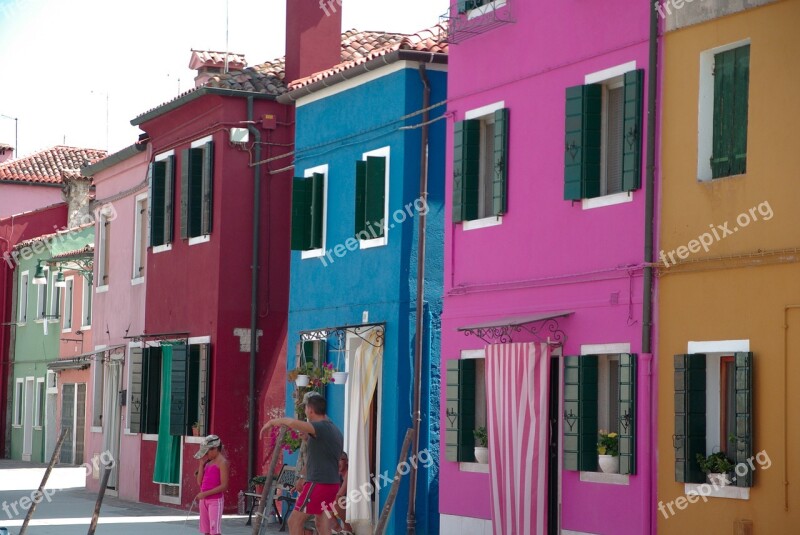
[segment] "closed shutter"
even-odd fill
[[[711,164],[713,178],[730,176],[733,157],[732,134],[734,127],[734,87],[735,51],[731,50],[714,55],[714,105],[713,128],[713,150]]]
[[[310,224],[311,229],[310,243],[309,245],[310,249],[317,249],[321,248],[323,243],[324,221],[325,212],[324,209],[324,194],[325,174],[315,173],[311,177],[305,178],[310,185],[311,198],[310,215],[311,219]]]
[[[292,210],[291,233],[291,249],[302,251],[310,249],[310,221],[311,193],[310,183],[303,178],[295,177],[292,183]]]
[[[208,141],[203,148],[202,182],[201,221],[200,235],[210,235],[213,225],[213,188],[214,166],[214,145],[213,141]]]
[[[200,422],[199,414],[200,396],[200,346],[196,344],[188,345],[187,365],[186,382],[187,386],[186,401],[186,420],[188,423],[188,427],[192,427],[196,422]]]
[[[475,388],[476,366],[475,359],[448,360],[446,375],[446,429],[445,434],[446,460],[456,462],[474,462],[474,457],[475,401]]]
[[[384,219],[385,213],[386,157],[379,157],[367,156],[367,172],[365,206],[365,215],[366,223],[374,228],[380,227],[378,230],[377,237],[381,237],[385,234],[384,227],[385,223]]]
[[[733,158],[731,170],[732,175],[745,174],[747,165],[747,138],[749,103],[749,79],[750,45],[737,48],[733,51],[735,68],[734,77],[734,118],[732,136],[732,142]]]
[[[190,176],[191,164],[190,149],[185,149],[181,151],[180,195],[180,237],[187,240],[190,236],[189,211],[190,213]]]
[[[75,384],[63,384],[61,394],[62,398],[61,403],[61,431],[68,430],[61,447],[59,461],[60,463],[70,465],[75,463],[74,440],[75,428],[74,430],[75,410]]]
[[[160,413],[161,379],[161,347],[151,347],[143,349],[142,416],[142,433],[151,434],[157,434],[159,429]]]
[[[478,195],[480,168],[480,120],[474,119],[455,123],[454,138],[454,174],[453,197],[453,221],[458,222],[466,220],[475,220],[478,216]]]
[[[210,428],[210,380],[211,358],[210,344],[199,344],[199,376],[198,385],[199,395],[198,416],[197,420],[200,424],[200,432],[201,436],[205,436]]]
[[[168,156],[165,161],[164,214],[164,239],[163,243],[172,243],[174,236],[174,212],[173,207],[175,183],[174,160],[174,156]]]
[[[86,383],[80,383],[76,385],[76,403],[75,426],[75,464],[84,462],[85,458],[85,441],[86,415]]]
[[[493,214],[497,216],[507,213],[507,190],[508,156],[509,108],[504,108],[495,111],[494,118],[494,140],[493,163],[494,174],[492,178],[493,184],[492,190],[493,194]]]
[[[143,349],[135,347],[130,349],[130,379],[129,430],[133,433],[142,433],[142,400],[143,378]]]
[[[597,467],[598,415],[598,355],[584,355],[582,356],[569,356],[564,358],[564,424],[563,466],[565,470],[586,471],[595,471]]]
[[[673,437],[675,453],[675,477],[677,482],[690,483],[701,483],[705,481],[705,477],[697,462],[697,454],[705,455],[706,425],[706,354],[683,354],[674,356],[675,416],[675,433]]]
[[[356,185],[355,208],[355,222],[354,231],[356,236],[367,230],[366,207],[367,173],[367,161],[356,161]]]
[[[162,160],[150,164],[150,171],[151,176],[150,185],[150,198],[152,202],[150,213],[151,217],[150,228],[150,245],[156,247],[164,244],[164,235],[165,217],[164,206],[165,200],[166,162]]]
[[[571,87],[566,90],[565,155],[565,171],[564,200],[577,200],[600,196],[601,156],[602,93],[602,86],[598,84]]]
[[[735,355],[735,428],[735,462],[746,466],[753,460],[753,425],[752,421],[753,405],[752,381],[753,371],[753,352],[740,352]],[[740,487],[753,487],[753,470],[748,468],[746,475],[736,474],[736,485]]]
[[[172,348],[171,387],[170,412],[170,434],[181,436],[188,434],[187,430],[190,425],[187,421],[187,393],[188,388],[187,373],[188,355],[187,346],[184,344],[174,344]]]
[[[188,214],[189,222],[189,237],[196,237],[201,235],[202,217],[203,189],[203,180],[204,148],[190,148],[189,193],[189,210]]]
[[[638,69],[624,74],[624,116],[623,120],[622,189],[629,192],[639,189],[641,181],[642,135],[643,82],[644,69]]]
[[[636,402],[637,390],[636,386],[637,374],[637,356],[632,354],[621,354],[619,358],[619,440],[620,474],[636,474]]]

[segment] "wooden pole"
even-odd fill
[[[109,478],[112,470],[112,461],[104,465],[104,470],[98,495],[90,526],[87,535],[94,535],[98,521],[101,507]]]
[[[281,425],[280,431],[277,436],[271,459],[270,465],[267,474],[267,481],[263,488],[255,520],[253,523],[253,535],[259,535],[263,521],[267,505],[267,497],[272,495],[272,491],[274,480],[274,472],[287,428]]]
[[[67,433],[70,429],[65,427],[62,431],[50,460],[49,464],[45,472],[39,487],[35,494],[35,498],[32,503],[27,512],[23,524],[21,528],[20,535],[24,535],[38,503],[42,501],[44,494],[44,488],[60,454],[61,449]]]
[[[404,463],[414,435],[414,429],[408,429],[404,440],[391,489],[381,513],[378,523],[373,535],[383,535],[385,531],[388,520],[393,508],[402,478],[400,471],[400,466]]]

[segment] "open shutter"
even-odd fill
[[[597,84],[570,87],[566,89],[565,156],[565,171],[564,200],[577,200],[600,196],[602,102],[602,86]]]
[[[476,219],[478,212],[478,196],[480,165],[480,120],[473,119],[455,123],[454,138],[454,168],[453,211],[453,222]]]
[[[170,411],[170,434],[175,435],[182,436],[187,434],[187,373],[188,355],[187,346],[184,344],[176,344],[172,346],[172,366],[170,372],[171,388]]]
[[[507,213],[507,187],[508,153],[509,111],[508,107],[495,111],[494,116],[494,139],[493,162],[494,176],[492,177],[493,183],[493,215],[501,215]]]
[[[641,180],[642,132],[643,84],[644,70],[638,69],[624,74],[624,103],[623,136],[622,144],[623,148],[622,161],[622,189],[629,192],[640,188]]]
[[[188,213],[189,237],[201,236],[202,217],[203,189],[202,191],[203,181],[204,151],[202,147],[189,149],[190,164],[189,169],[189,208]]]
[[[151,206],[150,213],[151,217],[150,228],[150,245],[156,247],[164,244],[164,236],[165,214],[164,210],[165,198],[166,168],[166,162],[163,160],[150,164],[150,171],[151,176],[150,185],[150,192]]]
[[[175,175],[174,156],[170,156],[166,158],[164,189],[164,244],[171,243],[174,237],[174,211],[173,207],[174,201]]]
[[[133,433],[142,433],[142,411],[143,377],[143,349],[135,347],[130,349],[130,373],[129,418],[129,430]]]
[[[735,110],[734,90],[735,86],[735,49],[717,54],[714,59],[714,105],[713,128],[713,150],[711,163],[713,179],[732,175],[733,153],[733,138]]]
[[[673,439],[675,454],[675,477],[677,482],[692,483],[701,483],[705,481],[705,476],[699,467],[696,457],[698,453],[705,456],[706,416],[706,354],[683,354],[674,356],[675,414],[675,432]]]
[[[752,386],[753,364],[753,352],[740,352],[735,354],[735,419],[736,425],[735,460],[736,464],[746,464],[753,461],[753,427],[752,420],[753,406]],[[753,470],[748,469],[744,477],[736,473],[736,485],[740,487],[753,487]]]
[[[462,359],[447,361],[446,393],[447,397],[446,422],[446,460],[456,462],[474,462],[474,447],[475,441],[473,433],[475,426],[475,387],[476,365],[475,359]]]
[[[384,236],[385,214],[386,158],[369,156],[367,159],[367,171],[365,207],[366,217],[366,222],[375,228],[379,226],[377,236],[378,238]]]
[[[316,249],[321,248],[323,243],[324,221],[324,194],[325,174],[315,173],[310,177],[305,179],[310,185],[311,205],[310,207],[311,221],[310,249]]]
[[[733,158],[731,172],[732,176],[746,173],[748,116],[749,106],[749,79],[750,45],[745,45],[734,50],[734,96],[733,101],[734,117],[732,135],[732,154]]]
[[[563,462],[565,470],[595,471],[597,467],[598,413],[598,355],[583,355],[564,357],[564,451]]]
[[[210,344],[199,344],[199,371],[198,390],[199,394],[198,415],[197,421],[200,423],[200,435],[205,437],[210,427],[210,357],[211,353],[210,348]]]
[[[200,235],[207,235],[211,233],[213,224],[213,186],[214,164],[214,145],[213,141],[208,141],[203,148],[202,179],[201,223]]]
[[[636,474],[636,404],[637,356],[632,354],[621,354],[619,362],[619,434],[620,474]]]
[[[190,178],[191,166],[190,149],[183,149],[181,153],[180,194],[180,237],[183,239],[188,239],[190,235],[189,226],[190,198]]]
[[[299,177],[295,177],[292,183],[292,209],[291,232],[291,249],[303,251],[310,249],[310,209],[311,205],[310,184],[305,178]]]
[[[356,187],[355,210],[355,224],[354,231],[357,236],[366,230],[366,195],[367,173],[367,161],[356,161]]]
[[[305,359],[305,363],[310,363],[316,366],[320,366],[327,361],[327,340],[313,340],[311,341],[306,341],[302,342],[302,355]],[[300,364],[304,364],[301,361]]]

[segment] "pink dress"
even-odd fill
[[[219,468],[216,464],[210,464],[206,468],[204,472],[201,487],[201,491],[204,492],[214,488],[221,484],[221,476]],[[204,499],[217,499],[223,497],[223,493],[217,493],[208,496]]]

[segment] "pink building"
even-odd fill
[[[446,193],[445,285],[442,327],[442,447],[440,508],[442,533],[523,535],[544,533],[638,535],[654,532],[654,493],[651,359],[650,294],[645,246],[652,210],[646,197],[648,71],[650,15],[646,3],[634,9],[627,3],[532,3],[515,0],[467,0],[451,5],[448,98],[448,183]],[[611,437],[610,458],[600,457],[597,444],[604,429]],[[488,429],[488,452],[478,450],[474,430]]]

